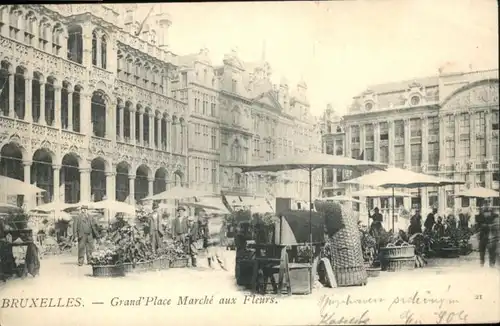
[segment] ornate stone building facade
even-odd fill
[[[307,86],[303,81],[298,84],[295,90],[290,91],[287,81],[283,79],[279,85],[273,85],[271,81],[271,67],[265,59],[265,52],[259,62],[242,62],[235,50],[225,56],[222,66],[215,68],[220,90],[221,166],[221,188],[231,194],[240,196],[253,195],[273,197],[278,196],[294,197],[298,199],[307,199],[309,186],[307,173],[303,171],[291,171],[274,174],[266,173],[241,174],[240,170],[229,166],[234,163],[248,163],[267,160],[299,153],[321,152],[321,141],[319,125],[315,117],[310,114],[307,96]],[[315,174],[313,192],[318,195],[321,184],[320,174]]]
[[[349,112],[340,119],[330,119],[325,113],[324,128],[330,124],[330,129],[325,131],[323,138],[325,148],[334,147],[339,138],[332,142],[334,137],[342,135],[345,156],[356,157],[363,155],[365,159],[387,163],[394,166],[411,170],[465,181],[467,185],[421,189],[422,206],[424,210],[433,205],[438,205],[439,209],[467,207],[475,205],[473,201],[457,198],[454,195],[465,187],[478,186],[499,189],[499,89],[498,70],[474,71],[463,72],[463,68],[451,65],[440,68],[439,74],[431,77],[382,85],[375,85],[355,98]],[[324,184],[326,191],[341,189],[345,187],[333,180]],[[418,204],[418,196],[406,200],[405,207]],[[413,190],[415,196],[418,190]]]
[[[245,175],[229,166],[233,163],[248,163],[301,152],[322,150],[317,120],[309,113],[306,84],[302,82],[291,92],[285,80],[278,86],[270,84],[270,66],[264,59],[256,63],[242,63],[235,52],[225,56],[222,67],[211,64],[206,48],[196,54],[180,56],[171,53],[168,41],[168,31],[172,21],[163,7],[143,22],[136,21],[135,13],[138,5],[7,5],[0,6],[0,174],[35,183],[46,190],[43,201],[73,202],[106,198],[134,203],[145,196],[157,193],[172,185],[184,185],[217,193],[222,189],[232,195],[270,195],[308,197],[308,180],[306,174],[298,171],[275,174]],[[313,192],[318,194],[321,181],[317,176]]]
[[[120,15],[107,5],[0,5],[0,51],[1,69],[0,122],[1,174],[31,182],[47,190],[44,201],[57,201],[74,202],[81,200],[98,200],[104,197],[132,202],[165,189],[169,184],[185,182],[187,174],[187,132],[188,106],[182,101],[172,97],[171,85],[178,77],[176,58],[168,49],[167,34],[170,21],[166,15],[153,16],[151,25],[143,26],[140,35],[136,36],[139,24],[134,18],[134,8],[129,8],[125,15]]]

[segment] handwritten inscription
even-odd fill
[[[377,297],[357,298],[351,295],[341,296],[329,296],[325,295],[321,297],[318,303],[320,310],[320,325],[342,325],[346,324],[359,325],[370,323],[370,311],[380,314],[385,308],[389,315],[396,313],[402,323],[408,325],[428,323],[430,317],[434,324],[464,323],[467,322],[468,316],[464,310],[452,309],[459,304],[459,300],[444,295],[440,295],[429,291],[415,291],[412,295],[406,296],[384,297]],[[425,316],[417,313],[419,311],[425,311]],[[362,309],[356,309],[357,306]]]

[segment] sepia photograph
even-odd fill
[[[0,326],[240,325],[245,326],[459,324],[500,322],[500,195],[498,2],[493,0],[334,0],[330,1],[278,1],[218,2],[3,4],[0,13]]]

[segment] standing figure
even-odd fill
[[[85,253],[87,258],[87,264],[90,264],[91,255],[94,248],[94,239],[98,239],[99,235],[96,221],[92,216],[88,214],[88,207],[84,205],[81,207],[79,215],[75,217],[73,224],[73,234],[74,240],[78,241],[78,265],[81,266],[84,264],[84,259]]]
[[[436,222],[437,207],[433,207],[432,212],[428,214],[424,223],[425,230],[428,232],[432,231],[433,227]]]
[[[484,206],[481,208],[480,212],[476,217],[476,223],[479,229],[479,241],[480,261],[480,265],[484,267],[486,251],[488,248],[489,259],[489,263],[490,267],[494,267],[496,262],[496,255],[499,229],[498,228],[498,216],[494,213],[489,205],[485,202]]]
[[[207,252],[207,259],[209,267],[214,268],[213,263],[217,262],[222,269],[226,270],[222,255],[220,251],[221,245],[221,232],[216,230],[210,230],[210,225],[208,215],[205,210],[200,210],[199,215],[200,226],[202,231],[200,233],[203,238],[203,246]]]
[[[191,266],[196,268],[197,264],[197,256],[198,252],[197,243],[199,238],[199,234],[198,221],[196,221],[194,217],[191,216],[187,218],[187,232],[186,236],[187,244],[188,251],[191,258]]]
[[[417,210],[416,208],[415,213],[410,219],[410,224],[408,232],[410,236],[417,233],[422,233],[422,218],[418,209]]]
[[[382,226],[383,217],[381,213],[379,211],[378,207],[375,207],[373,211],[374,211],[373,215],[370,214],[370,211],[368,211],[368,216],[373,220],[370,226],[370,233],[373,237],[381,233],[383,227]]]
[[[187,220],[186,211],[185,207],[181,206],[180,205],[177,209],[176,213],[177,213],[176,217],[173,221],[172,231],[173,235],[173,238],[178,241],[184,241],[185,235],[186,235],[188,230],[187,227]]]
[[[157,202],[153,202],[153,207],[152,205],[153,211],[149,214],[148,221],[149,231],[150,235],[150,239],[152,247],[154,254],[157,251],[161,244],[161,239],[163,236],[163,228],[161,224],[161,216],[159,210],[159,205]]]
[[[443,237],[444,236],[446,227],[445,226],[443,223],[443,221],[442,217],[438,216],[437,221],[433,226],[433,232],[435,232],[439,237]]]

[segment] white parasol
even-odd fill
[[[29,183],[19,180],[0,175],[0,194],[7,195],[23,195],[27,196],[34,195],[38,193],[45,192],[45,190]]]
[[[476,188],[471,188],[458,193],[455,197],[460,197],[479,198],[498,198],[500,195],[499,191],[494,190],[492,189],[481,187],[474,187]]]

